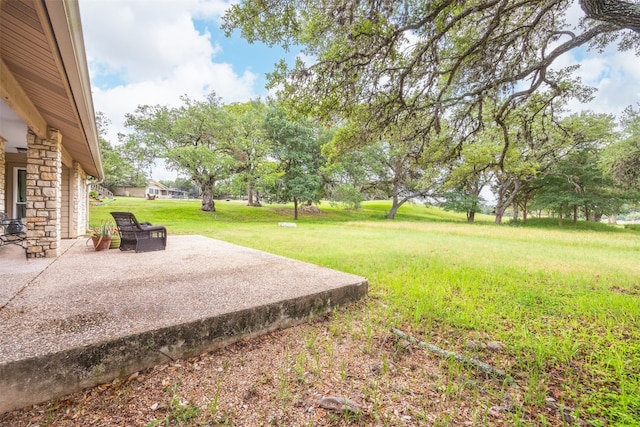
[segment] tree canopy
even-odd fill
[[[127,114],[126,125],[134,131],[128,137],[133,140],[141,147],[146,147],[157,156],[164,158],[168,167],[185,173],[200,186],[202,197],[202,211],[215,211],[215,204],[213,196],[213,189],[217,181],[228,178],[235,165],[232,148],[233,134],[228,116],[213,93],[206,101],[196,101],[183,96],[183,106],[175,108],[163,106],[139,106],[134,113]]]
[[[271,151],[272,146],[264,126],[268,107],[261,102],[257,101],[252,101],[245,103],[237,103],[225,106],[225,110],[229,115],[233,129],[233,142],[230,146],[235,163],[234,170],[237,182],[245,186],[249,206],[260,206],[260,202],[257,189],[260,184],[260,180],[262,176],[269,173],[270,164],[266,161],[266,157]]]
[[[108,188],[112,188],[116,186],[130,186],[134,187],[146,185],[147,180],[147,176],[144,169],[147,164],[143,164],[137,161],[139,151],[137,145],[132,146],[127,144],[114,146],[104,138],[108,131],[109,121],[102,112],[97,112],[96,117],[96,121],[98,129],[99,142],[105,176],[101,183]]]
[[[292,67],[282,61],[269,76],[270,86],[278,90],[279,100],[288,111],[304,116],[311,115],[326,123],[346,125],[349,131],[337,133],[338,138],[347,135],[349,149],[385,143],[396,160],[403,156],[412,162],[408,170],[426,176],[415,188],[415,198],[429,193],[427,181],[448,186],[449,190],[477,194],[489,171],[497,199],[496,220],[499,224],[507,207],[523,198],[535,178],[581,144],[578,134],[571,135],[560,123],[567,99],[589,100],[594,92],[571,75],[575,68],[552,69],[556,59],[570,50],[582,46],[598,50],[616,42],[619,49],[640,51],[640,3],[615,0],[581,0],[580,5],[584,14],[579,23],[568,22],[577,4],[567,0],[524,1],[502,0],[460,2],[451,0],[435,2],[423,0],[330,0],[319,2],[311,0],[241,0],[228,10],[223,27],[229,33],[237,29],[250,42],[259,40],[271,45],[301,48],[306,61],[299,59]],[[630,169],[619,161],[617,170]]]
[[[617,41],[620,49],[640,49],[640,33],[637,26],[639,4],[606,0],[585,0],[581,4],[586,16],[576,28],[567,23],[567,12],[574,2],[563,0],[501,0],[461,2],[450,0],[435,2],[424,0],[330,0],[319,2],[312,0],[244,0],[232,6],[225,17],[224,27],[229,33],[238,28],[249,42],[259,40],[274,45],[301,47],[309,63],[300,60],[291,68],[283,62],[270,74],[270,87],[279,88],[280,97],[290,109],[329,121],[344,117],[356,124],[360,140],[370,142],[372,135],[382,135],[396,123],[409,124],[416,121],[416,137],[425,137],[441,128],[443,119],[450,120],[449,125],[469,136],[481,130],[487,120],[500,121],[516,105],[540,90],[561,91],[567,88],[566,72],[550,69],[555,60],[569,50],[583,45],[598,49]],[[490,117],[484,114],[485,108],[497,99],[500,103]],[[590,96],[589,90],[575,94],[585,100]]]
[[[322,131],[308,121],[292,121],[280,108],[272,107],[266,117],[265,122],[266,132],[273,145],[272,157],[276,159],[279,166],[271,190],[273,200],[280,202],[294,201],[294,219],[298,219],[298,207],[301,202],[316,202],[320,200],[323,181],[320,171],[324,163],[321,153],[321,145],[325,142]]]
[[[636,199],[640,200],[640,111],[635,110],[633,107],[628,107],[624,112],[621,120],[622,130],[622,138],[607,146],[602,157],[602,165],[616,183],[616,184],[624,189],[636,192]]]

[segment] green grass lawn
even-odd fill
[[[532,221],[525,226],[494,226],[492,217],[479,216],[477,224],[466,224],[462,215],[414,204],[402,207],[394,221],[383,219],[391,204],[372,201],[357,211],[322,204],[320,214],[303,214],[295,227],[278,227],[278,222],[294,222],[291,206],[271,205],[260,208],[247,208],[242,201],[216,201],[217,212],[200,212],[200,201],[148,200],[121,197],[108,204],[91,208],[91,224],[110,218],[109,211],[133,211],[140,220],[165,225],[170,235],[199,234],[364,276],[370,282],[370,297],[366,307],[375,327],[383,329],[400,328],[427,342],[462,353],[470,353],[465,343],[478,339],[500,341],[507,350],[491,355],[491,363],[509,373],[523,391],[522,409],[540,424],[545,424],[544,408],[549,397],[570,408],[572,414],[595,425],[640,425],[640,232],[584,223],[574,226],[568,221],[562,229],[545,221]]]

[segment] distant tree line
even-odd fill
[[[165,183],[201,197],[203,211],[214,211],[216,197],[244,197],[250,206],[260,206],[262,202],[293,202],[296,219],[300,205],[327,200],[357,209],[364,199],[391,199],[392,205],[386,217],[393,219],[399,207],[410,201],[419,201],[466,213],[468,222],[473,222],[477,212],[487,212],[488,199],[499,224],[508,209],[516,219],[526,220],[531,211],[551,212],[559,218],[598,220],[604,215],[615,216],[627,207],[638,203],[640,188],[640,113],[629,106],[619,122],[613,116],[589,112],[555,117],[565,99],[552,96],[535,96],[511,112],[503,125],[490,127],[465,138],[443,120],[441,132],[426,145],[411,127],[399,124],[384,135],[373,135],[366,145],[353,136],[349,121],[330,126],[319,121],[290,115],[274,102],[251,101],[244,103],[224,104],[212,94],[202,102],[183,97],[180,107],[142,105],[126,116],[126,125],[131,132],[120,136],[121,144],[114,148],[102,140],[107,185],[145,185],[150,165],[162,158],[168,168],[187,178]],[[505,146],[505,129],[510,143]]]

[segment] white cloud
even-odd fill
[[[599,113],[608,113],[618,116],[628,106],[640,102],[640,69],[638,65],[638,57],[631,51],[619,52],[615,43],[609,45],[602,53],[592,50],[588,50],[584,47],[572,50],[558,58],[552,66],[556,69],[572,65],[581,65],[574,75],[582,79],[582,83],[597,89],[594,99],[587,104],[583,104],[576,100],[570,103],[569,109],[574,112],[589,110]],[[578,2],[573,2],[567,10],[566,20],[570,27],[577,28],[580,21],[585,15]]]
[[[238,75],[234,70],[232,64],[215,62],[215,57],[221,50],[220,45],[211,43],[211,35],[208,30],[200,33],[194,25],[194,19],[217,21],[230,4],[222,0],[206,1],[197,0],[177,1],[173,0],[129,1],[82,0],[80,5],[85,43],[93,86],[94,110],[103,112],[111,122],[108,138],[111,143],[117,142],[117,133],[127,131],[124,127],[124,115],[134,111],[138,105],[147,104],[176,105],[180,102],[179,97],[185,94],[194,99],[204,99],[212,90],[226,102],[244,101],[257,96],[255,86],[258,76],[247,69]]]
[[[194,27],[191,15],[187,9],[175,10],[179,2],[122,2],[88,1],[82,3],[84,33],[89,59],[93,66],[104,71],[121,74],[122,78],[129,82],[135,82],[159,76],[169,76],[176,65],[199,56],[212,57],[215,52],[209,42],[210,34],[200,35]]]
[[[608,113],[618,116],[627,106],[637,104],[640,100],[640,69],[637,65],[638,59],[632,52],[619,52],[615,46],[611,46],[601,53],[573,50],[559,58],[554,65],[554,69],[570,65],[580,64],[580,68],[573,74],[581,79],[584,84],[597,88],[594,99],[590,102],[585,104],[575,101],[570,103],[569,108],[573,111],[591,110],[597,113]]]
[[[96,111],[101,111],[110,119],[111,123],[109,130],[108,140],[113,143],[117,142],[117,133],[127,131],[124,127],[124,114],[133,112],[139,104],[176,106],[180,104],[180,96],[187,95],[193,99],[202,99],[212,91],[228,102],[244,101],[256,96],[252,90],[256,76],[248,71],[240,76],[236,75],[229,64],[200,64],[193,62],[178,67],[168,79],[156,79],[121,85],[106,89],[94,88],[93,97]]]

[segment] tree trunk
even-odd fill
[[[498,187],[498,191],[495,210],[495,224],[499,226],[502,222],[502,218],[506,209],[507,204],[505,200],[507,188],[507,184],[501,181]]]
[[[563,213],[562,208],[559,208],[558,217],[558,225],[561,226],[563,225]]]
[[[253,188],[251,183],[248,183],[247,186],[247,193],[248,201],[247,205],[249,206],[253,206],[254,204],[254,197]]]
[[[475,211],[468,211],[467,214],[467,222],[470,223],[474,223],[475,215]]]
[[[215,203],[213,199],[213,188],[215,181],[211,179],[201,182],[202,200],[202,204],[201,211],[214,212],[215,210]]]
[[[388,213],[386,217],[388,219],[394,219],[396,214],[399,207],[398,202],[397,204],[397,199],[394,198],[394,200],[391,209]]]
[[[509,183],[501,184],[498,190],[498,195],[497,202],[495,210],[495,224],[500,225],[502,221],[504,214],[507,208],[513,201],[522,187],[520,181],[516,181],[508,180],[513,182],[513,188],[509,197],[505,199],[507,192]]]
[[[261,207],[261,204],[259,200],[259,196],[255,190],[254,191],[253,183],[249,183],[247,186],[247,193],[248,201],[247,205],[249,206],[256,207]]]
[[[526,224],[528,213],[527,207],[528,203],[528,201],[526,197],[523,203],[523,224]]]
[[[394,193],[392,199],[392,206],[386,217],[388,219],[394,219],[396,214],[399,207],[398,196],[394,189]]]
[[[587,16],[593,19],[610,23],[632,30],[640,34],[640,4],[619,0],[580,0],[580,5]]]
[[[578,215],[578,207],[579,206],[575,205],[573,207],[573,224],[576,225],[577,225]]]
[[[502,187],[501,185],[498,189],[498,196],[496,201],[495,214],[495,223],[496,225],[500,225],[502,223],[502,219],[504,212],[506,209],[504,202],[503,204],[504,192]]]
[[[294,199],[294,220],[298,220],[298,199],[296,196]]]
[[[590,221],[591,219],[591,213],[589,207],[585,204],[584,208],[585,212],[585,217],[586,221]]]
[[[516,222],[518,221],[519,211],[519,205],[517,201],[514,201],[513,204],[513,221]]]
[[[394,196],[392,205],[391,209],[385,218],[390,219],[394,219],[396,214],[398,210],[403,204],[409,200],[409,198],[405,198],[401,200],[396,196]]]

